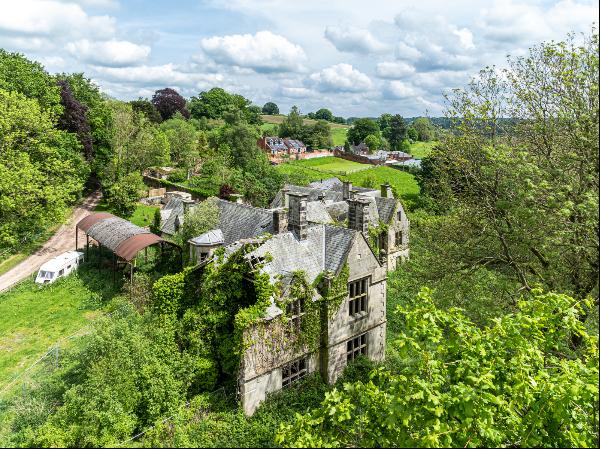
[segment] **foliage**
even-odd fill
[[[365,140],[366,137],[372,134],[376,135],[380,132],[378,124],[374,121],[370,119],[365,118],[361,118],[354,121],[351,128],[349,130],[347,136],[350,143],[357,145]]]
[[[389,123],[389,127],[382,131],[383,135],[387,140],[392,150],[401,150],[403,151],[407,149],[405,142],[407,135],[407,126],[402,116],[398,114],[391,116]]]
[[[249,100],[238,94],[232,94],[221,88],[214,87],[208,91],[200,92],[199,96],[190,98],[190,109],[192,117],[197,119],[204,117],[211,119],[224,119],[227,113],[237,112],[241,114],[246,122],[254,124],[258,124],[262,123],[260,116],[261,111],[260,108],[252,107]]]
[[[151,225],[150,226],[150,231],[155,234],[160,234],[161,220],[161,212],[159,208],[156,208],[156,209],[153,216],[153,221]]]
[[[145,98],[140,97],[136,100],[133,100],[129,102],[134,112],[138,113],[142,113],[150,122],[155,123],[159,123],[162,121],[162,117],[154,105],[151,101]]]
[[[297,139],[301,140],[304,136],[304,127],[303,120],[298,108],[294,105],[291,109],[288,115],[282,122],[279,126],[278,133],[279,137],[288,137],[293,139]]]
[[[169,120],[175,113],[179,112],[184,118],[189,118],[190,114],[186,107],[186,101],[178,92],[171,88],[165,88],[156,91],[152,98],[152,103],[161,116],[163,120]]]
[[[9,92],[0,89],[0,173],[0,247],[12,247],[28,240],[33,235],[46,227],[61,220],[67,206],[73,202],[79,195],[89,171],[82,158],[79,145],[75,135],[55,129],[50,112],[43,111],[36,100],[26,98],[17,92]]]
[[[426,117],[417,117],[411,124],[412,128],[417,132],[417,139],[420,141],[428,141],[436,139],[436,130],[430,119]]]
[[[164,276],[155,282],[152,287],[153,299],[152,307],[157,314],[177,316],[181,312],[182,302],[184,298],[187,277],[189,273],[189,268],[179,273]]]
[[[271,115],[275,115],[279,114],[279,109],[277,105],[275,103],[271,102],[266,102],[262,109],[262,113],[265,114]]]
[[[20,54],[7,52],[6,50],[0,48],[0,89],[10,92],[17,92],[26,98],[34,100],[38,102],[40,109],[46,113],[50,122],[54,123],[62,112],[60,93],[60,89],[53,78],[45,71],[43,66],[37,62],[30,61]]]
[[[381,136],[378,134],[369,134],[364,140],[364,142],[367,146],[369,148],[369,152],[372,153],[377,150],[381,148],[382,143]]]
[[[189,240],[211,230],[219,228],[219,210],[215,198],[212,197],[190,208],[185,212],[183,222],[177,236],[180,241],[185,244]]]
[[[170,153],[170,160],[175,165],[189,170],[194,168],[199,159],[200,135],[204,132],[196,130],[193,124],[186,120],[180,113],[176,113],[172,118],[163,122],[160,126],[161,131],[163,131],[169,143]]]
[[[91,129],[87,117],[87,107],[82,104],[74,98],[72,91],[67,81],[59,80],[58,83],[61,89],[61,104],[63,108],[62,114],[58,120],[58,127],[66,131],[76,134],[80,143],[81,143],[86,160],[91,160],[93,153],[91,133]]]
[[[459,309],[441,310],[434,306],[429,290],[424,289],[410,308],[399,308],[398,312],[402,318],[404,332],[396,342],[407,362],[398,374],[379,370],[373,372],[370,381],[345,384],[343,389],[327,393],[321,407],[303,416],[298,415],[293,423],[282,425],[276,441],[280,444],[306,447],[385,446],[408,447],[469,446],[596,446],[598,418],[598,340],[586,333],[578,317],[582,312],[581,304],[564,295],[536,293],[534,297],[521,300],[518,313],[496,319],[490,327],[479,328],[469,321]],[[570,344],[572,334],[580,335],[585,343],[580,354],[573,354]]]
[[[315,119],[320,120],[333,121],[333,116],[332,112],[328,109],[324,108],[321,108],[315,112],[314,117]]]
[[[129,217],[135,210],[137,202],[143,194],[145,188],[140,173],[132,172],[110,185],[110,186],[107,190],[107,197],[106,199],[108,206],[118,214],[125,217]]]
[[[456,133],[447,136],[424,164],[420,182],[423,191],[436,200],[438,210],[447,211],[450,216],[446,222],[448,246],[457,250],[443,252],[445,259],[462,267],[490,267],[510,275],[527,291],[539,283],[550,289],[569,293],[579,298],[598,294],[598,34],[587,37],[585,45],[577,47],[574,42],[543,44],[532,49],[528,56],[510,60],[511,70],[501,74],[492,69],[482,71],[478,79],[470,84],[467,90],[458,90],[449,100],[449,113],[456,123]],[[512,122],[500,118],[512,117]]]

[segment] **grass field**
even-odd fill
[[[371,166],[363,164],[335,157],[332,156],[328,157],[323,157],[308,159],[296,162],[292,162],[291,164],[297,164],[305,167],[309,167],[322,172],[332,173],[344,175],[371,168],[369,167]]]
[[[31,280],[24,281],[13,289],[0,295],[0,388],[5,386],[38,358],[47,352],[49,348],[62,338],[70,335],[88,323],[99,314],[103,304],[112,297],[120,286],[114,287],[108,271],[99,271],[83,264],[77,272],[53,284],[40,287]]]
[[[434,146],[440,142],[434,141],[429,142],[416,142],[411,144],[410,148],[408,152],[416,159],[421,159],[425,157],[430,153]]]
[[[342,146],[346,140],[347,131],[351,126],[335,123],[329,123],[331,128],[332,146]],[[265,131],[271,134],[276,134],[277,130],[277,125],[281,123],[285,119],[286,115],[263,115],[261,116],[265,123],[261,124],[261,131]],[[317,121],[310,119],[304,119],[304,124],[313,124]]]
[[[281,173],[287,175],[289,183],[305,185],[310,182],[317,181],[335,176],[342,180],[347,180],[358,186],[378,189],[381,184],[388,182],[403,199],[414,199],[419,193],[419,187],[413,175],[407,172],[384,166],[373,166],[365,164],[361,164],[343,159],[332,157],[326,157],[300,161],[278,165],[276,169]],[[351,163],[363,167],[359,169],[355,168],[353,172],[348,174],[340,174],[338,170],[345,163]]]
[[[126,218],[130,221],[138,226],[143,227],[149,226],[153,221],[154,215],[158,207],[146,205],[141,203],[138,203],[135,210],[132,215],[133,216]],[[102,200],[95,209],[95,211],[106,211],[112,213],[116,215],[108,206],[104,200]]]

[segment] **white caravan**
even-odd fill
[[[65,277],[77,268],[84,260],[84,253],[76,251],[68,251],[42,264],[37,275],[35,282],[39,284],[51,283],[55,282],[58,278]]]

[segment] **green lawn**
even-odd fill
[[[340,128],[332,128],[331,131],[332,142],[333,146],[343,146],[346,140],[347,136],[348,128],[338,127]]]
[[[417,159],[421,159],[425,157],[430,153],[434,146],[440,142],[434,141],[429,142],[416,142],[411,145],[408,151],[413,157]]]
[[[23,282],[11,290],[0,295],[0,387],[3,387],[44,354],[62,337],[67,337],[83,327],[99,314],[103,304],[114,295],[120,285],[113,286],[111,272],[106,270],[101,271],[84,265],[77,272],[50,285],[38,286],[31,279]],[[60,344],[69,343],[65,341]]]
[[[155,212],[158,208],[157,206],[149,206],[138,202],[136,208],[131,217],[123,217],[125,218],[133,223],[138,226],[143,227],[149,226],[153,221],[154,216]],[[103,200],[96,206],[95,211],[106,211],[118,215],[108,207],[107,203]]]
[[[329,178],[335,176],[342,180],[347,180],[358,186],[378,189],[382,183],[389,182],[396,192],[404,199],[414,199],[419,193],[419,187],[413,175],[407,172],[384,166],[374,166],[358,163],[335,157],[324,157],[277,165],[276,169],[281,173],[288,176],[288,181],[294,184],[305,185],[311,182]],[[353,167],[353,172],[342,175],[340,171],[342,167]],[[354,165],[345,165],[347,163]]]

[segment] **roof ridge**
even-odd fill
[[[244,208],[256,210],[262,212],[271,213],[271,209],[267,209],[241,203],[238,203],[222,199],[223,198],[217,198],[218,201],[223,203],[224,204],[234,205],[236,207],[242,207]]]

